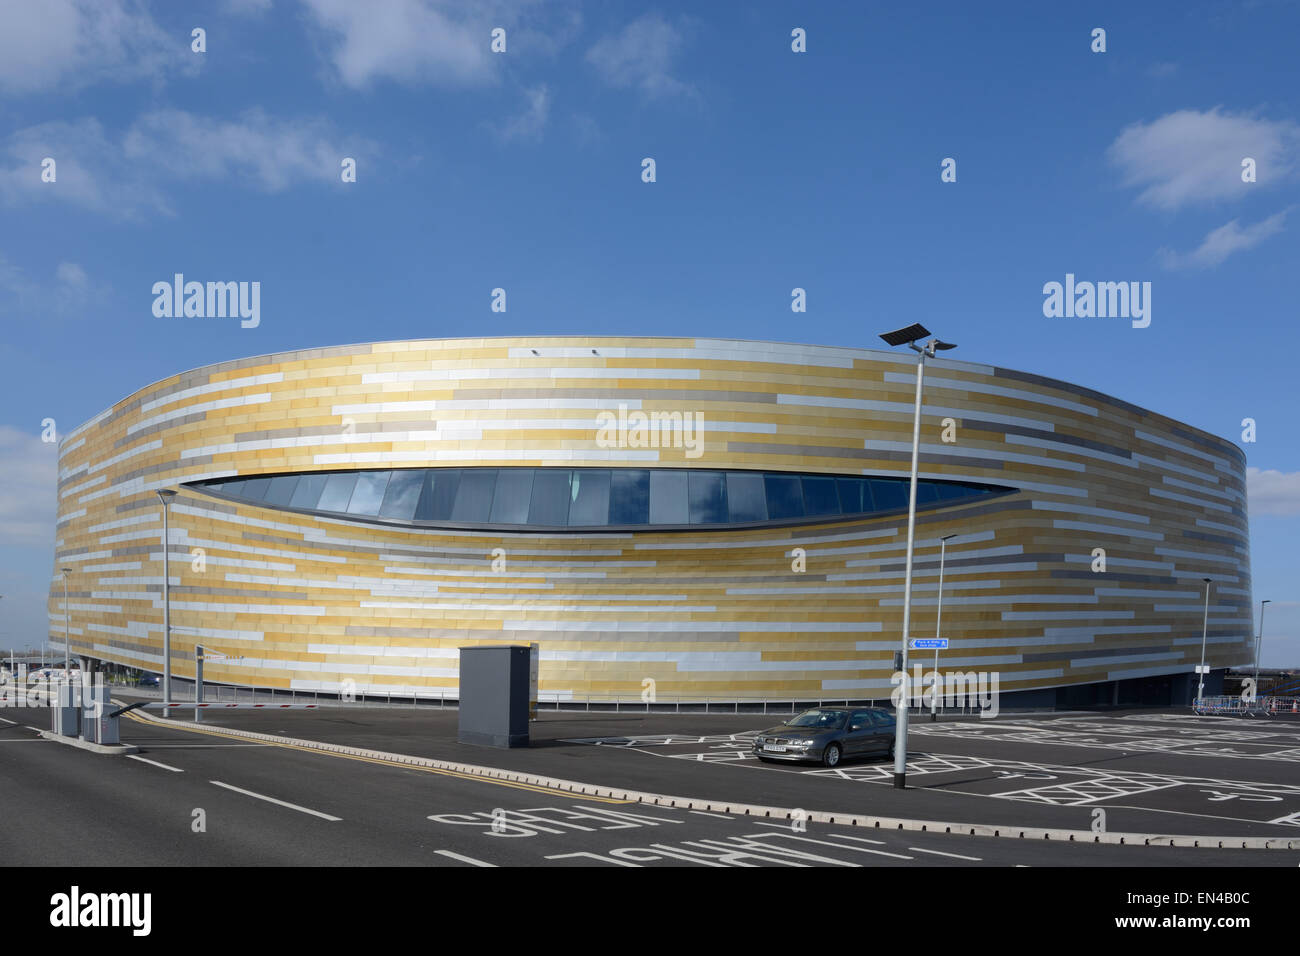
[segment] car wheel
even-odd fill
[[[890,740],[886,756],[890,760],[894,759],[896,752],[896,740]]]
[[[827,767],[835,767],[840,763],[842,752],[840,745],[837,743],[831,743],[824,748],[822,759],[823,764]]]

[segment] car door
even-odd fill
[[[857,755],[871,751],[874,728],[871,718],[871,712],[867,710],[851,711],[844,738],[844,749],[845,755]]]
[[[882,753],[887,752],[896,732],[896,726],[894,718],[887,711],[875,710],[871,712],[873,726],[872,749]]]

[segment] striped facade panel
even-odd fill
[[[67,435],[61,445],[55,571],[50,600],[51,639],[64,638],[61,567],[66,567],[72,653],[160,671],[163,634],[160,488],[179,490],[169,512],[174,673],[192,676],[196,642],[240,659],[206,665],[209,680],[305,690],[456,696],[459,646],[537,642],[543,698],[639,697],[651,685],[660,700],[885,697],[901,636],[906,514],[742,529],[542,532],[394,525],[242,503],[187,486],[223,478],[365,469],[458,467],[677,468],[907,477],[916,373],[913,353],[701,339],[539,337],[395,342],[274,354],[191,370],[142,389]],[[996,367],[939,359],[926,363],[920,478],[997,485],[1015,492],[920,512],[917,521],[912,634],[935,635],[941,538],[951,534],[944,568],[943,635],[952,641],[941,667],[999,673],[1002,692],[1189,672],[1200,661],[1204,583],[1211,578],[1206,658],[1217,669],[1250,660],[1251,598],[1243,453],[1227,441],[1088,389]],[[700,444],[600,439],[602,413],[621,414],[633,411],[701,415]]]

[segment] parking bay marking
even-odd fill
[[[129,754],[127,756],[131,759],[170,771],[175,772],[184,772],[181,768],[177,768],[152,760],[137,755]]]
[[[446,850],[437,850],[435,853],[442,856],[464,862],[477,867],[495,868],[498,866],[492,863],[475,859],[474,858]]]
[[[261,794],[218,781],[212,780],[211,784],[261,800],[308,814],[333,822],[340,822],[342,818],[337,817]]]

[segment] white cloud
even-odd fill
[[[62,201],[127,219],[147,210],[171,212],[159,181],[232,178],[274,192],[302,182],[338,182],[342,157],[373,154],[373,145],[364,141],[342,144],[329,122],[312,119],[274,119],[260,110],[250,110],[235,120],[224,120],[176,110],[161,110],[141,116],[121,137],[110,136],[96,119],[48,123],[16,131],[0,148],[0,202],[10,205],[46,200]],[[56,182],[41,181],[41,161],[47,156],[56,159]]]
[[[609,84],[618,88],[638,88],[648,97],[694,94],[693,88],[672,76],[673,65],[684,44],[683,33],[657,13],[649,13],[631,22],[619,33],[603,37],[588,52],[586,58]]]
[[[425,0],[301,0],[318,28],[329,38],[331,63],[345,86],[361,88],[380,78],[410,84],[474,85],[492,80],[494,66],[489,48],[491,24],[487,8],[474,8],[473,19],[467,19],[465,5]]]
[[[93,283],[82,266],[71,262],[60,262],[54,271],[53,279],[47,282],[31,278],[26,271],[10,262],[4,255],[0,253],[0,315],[17,315],[21,318],[39,319],[70,314],[85,306],[93,296],[102,294],[105,290]]]
[[[1136,123],[1123,130],[1108,150],[1109,159],[1120,168],[1125,186],[1142,187],[1137,201],[1165,210],[1176,210],[1188,204],[1209,202],[1242,196],[1244,190],[1265,187],[1289,175],[1296,163],[1295,149],[1300,139],[1300,128],[1292,121],[1272,121],[1247,114],[1226,112],[1218,108],[1207,111],[1183,110],[1167,114],[1149,123]],[[1241,182],[1242,160],[1248,157],[1256,160],[1258,181],[1254,185]]]
[[[1283,517],[1300,516],[1300,472],[1285,472],[1247,467],[1247,482],[1249,513],[1252,518],[1263,516],[1278,516]]]
[[[496,129],[498,136],[505,141],[533,141],[540,140],[549,117],[551,98],[548,86],[542,85],[524,91],[528,103],[523,112],[507,120]]]
[[[50,546],[53,540],[57,486],[57,445],[40,441],[39,435],[31,435],[9,426],[0,425],[0,527],[4,528],[6,544]]]
[[[1187,267],[1202,268],[1216,266],[1233,254],[1237,252],[1251,249],[1282,230],[1289,208],[1243,229],[1236,218],[1208,233],[1198,247],[1190,253],[1180,254],[1167,250],[1161,250],[1161,256],[1166,267],[1174,269]]]
[[[237,121],[226,121],[176,110],[161,110],[141,117],[124,136],[123,153],[127,159],[180,179],[219,179],[231,177],[254,182],[267,191],[278,191],[301,181],[339,182],[341,158],[356,154],[339,146],[330,125],[323,120],[273,119],[256,108],[243,114]]]
[[[161,29],[139,0],[0,0],[0,94],[24,94],[56,89],[66,92],[103,80],[123,82],[144,78],[158,78],[173,70],[197,71],[199,63],[189,50],[188,37],[177,37]]]

